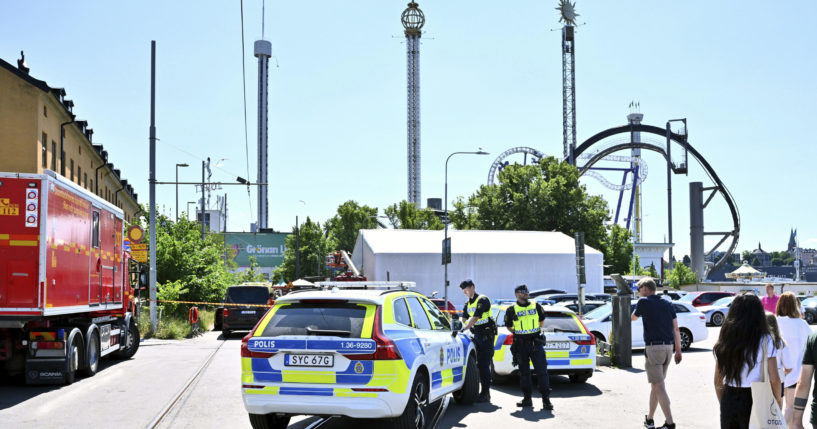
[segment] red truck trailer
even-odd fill
[[[100,358],[109,355],[126,359],[132,357],[140,345],[137,321],[138,302],[135,298],[130,273],[131,262],[129,253],[123,249],[123,211],[49,169],[42,174],[0,173],[0,372],[11,376],[24,374],[27,384],[72,383],[77,372],[90,377],[96,373]]]

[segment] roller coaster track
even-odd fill
[[[730,210],[733,223],[733,230],[726,232],[703,233],[722,237],[704,256],[709,256],[731,236],[731,242],[726,253],[708,272],[714,272],[727,261],[737,248],[740,232],[740,217],[734,198],[723,183],[714,169],[704,157],[688,143],[683,135],[670,133],[669,137],[670,141],[675,143],[694,157],[704,170],[714,185],[714,187],[704,188],[713,192],[705,199],[704,208],[708,205],[716,194],[720,193]],[[587,173],[593,165],[607,156],[619,151],[636,148],[653,151],[662,154],[672,167],[675,174],[687,172],[688,165],[683,164],[677,165],[673,163],[665,147],[649,142],[638,142],[627,141],[606,145],[603,149],[593,152],[589,160],[583,165],[579,167],[581,175]],[[580,159],[581,155],[586,151],[590,152],[591,147],[606,138],[621,134],[637,132],[652,134],[667,138],[667,129],[643,124],[632,124],[605,130],[589,138],[574,150],[574,159]]]

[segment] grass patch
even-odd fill
[[[151,332],[149,309],[143,308],[139,321],[139,327],[141,338],[176,339],[193,338],[193,331],[188,319],[175,316],[167,316],[163,314],[158,321],[158,328],[156,333]],[[215,313],[214,310],[199,310],[198,331],[199,335],[205,331],[211,330],[213,326]]]

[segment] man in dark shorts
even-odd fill
[[[809,390],[811,387],[812,379],[817,377],[815,370],[815,366],[817,366],[817,332],[812,332],[808,337],[803,357],[801,371],[793,403],[794,412],[793,417],[793,422],[789,429],[804,429],[802,421],[805,408],[808,403]],[[817,428],[817,403],[813,398],[811,406],[811,410],[810,427],[813,429]],[[817,399],[817,385],[816,383],[814,395]]]
[[[666,421],[659,429],[675,429],[670,408],[670,401],[664,382],[675,347],[674,356],[676,364],[680,363],[682,357],[681,352],[680,333],[673,304],[656,295],[656,284],[652,278],[648,277],[639,281],[637,285],[639,294],[642,298],[638,302],[631,318],[635,322],[639,317],[643,317],[643,337],[645,345],[645,368],[651,388],[649,403],[649,414],[645,416],[644,426],[648,429],[655,429],[653,418],[657,405],[660,405]]]
[[[477,353],[477,364],[481,385],[481,391],[476,402],[490,402],[491,368],[494,352],[494,339],[496,335],[496,324],[491,316],[491,302],[488,296],[477,294],[473,280],[466,280],[460,283],[460,287],[468,298],[463,308],[462,314],[465,321],[462,331],[470,329],[473,335],[473,340]]]

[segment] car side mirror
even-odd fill
[[[462,330],[463,326],[462,321],[458,319],[454,319],[451,324],[452,330],[453,331],[458,331]]]

